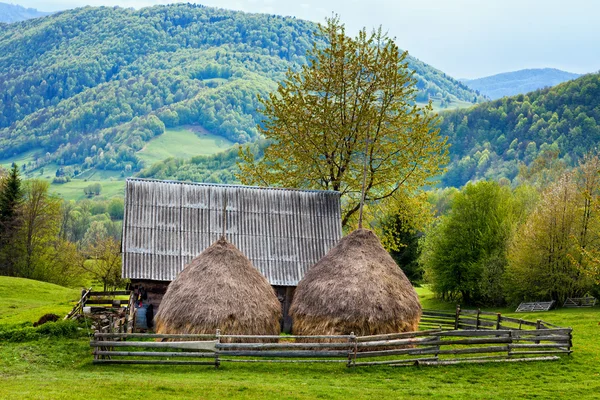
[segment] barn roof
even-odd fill
[[[341,236],[340,193],[333,191],[298,190],[230,185],[207,184],[139,179],[128,179],[126,183],[125,215],[123,226],[123,278],[168,281],[174,279],[186,264],[223,235],[223,209],[226,200],[226,238],[245,254],[272,285],[296,286],[307,270],[337,244]]]

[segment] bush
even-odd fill
[[[13,342],[25,342],[38,340],[45,337],[60,338],[73,338],[85,336],[87,335],[87,330],[80,326],[76,321],[67,321],[49,322],[35,328],[29,324],[13,327],[10,329],[0,331],[0,341]]]

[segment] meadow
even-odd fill
[[[230,148],[234,144],[223,137],[212,134],[197,126],[182,126],[180,127],[166,129],[163,134],[149,141],[137,154],[148,166],[171,157],[187,159],[199,155],[212,155]],[[84,171],[69,182],[60,184],[52,183],[59,165],[52,163],[26,173],[24,178],[31,179],[41,179],[51,182],[50,192],[66,200],[81,200],[85,198],[84,188],[95,183],[101,184],[102,188],[101,194],[95,198],[106,199],[124,196],[125,180],[126,176],[119,171],[103,170],[94,168]],[[41,149],[35,149],[13,157],[0,159],[0,166],[7,169],[15,162],[19,166],[35,160],[36,155],[40,154]]]
[[[557,361],[545,362],[427,367],[374,367],[350,369],[344,365],[320,364],[239,364],[225,363],[218,369],[202,366],[92,366],[92,357],[85,325],[81,325],[78,337],[43,336],[39,339],[19,342],[0,341],[0,399],[119,399],[144,398],[177,399],[188,398],[201,399],[228,398],[251,399],[306,399],[437,398],[470,399],[597,398],[600,391],[600,325],[600,308],[589,309],[561,309],[544,313],[518,314],[520,318],[535,320],[539,318],[561,325],[574,327],[574,354]],[[26,280],[18,280],[1,277],[0,282],[0,332],[29,324],[43,313],[52,310],[64,314],[67,310],[65,299],[76,299],[80,291]],[[418,288],[424,307],[452,309],[455,305],[438,301],[426,288]],[[513,316],[511,310],[497,310]]]

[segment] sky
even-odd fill
[[[44,11],[55,11],[87,5],[96,6],[102,5],[140,8],[153,5],[180,2],[195,2],[206,5],[245,11],[287,15],[319,22],[336,12],[346,25],[348,33],[354,34],[364,26],[369,30],[382,26],[402,49],[408,50],[410,54],[456,78],[475,78],[528,68],[556,68],[577,73],[599,72],[600,68],[600,1],[592,0],[355,0],[207,0],[200,1],[152,0],[0,0]]]

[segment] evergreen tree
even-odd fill
[[[19,207],[22,202],[23,195],[19,170],[16,164],[13,163],[10,171],[7,176],[0,181],[0,274],[5,275],[14,275],[14,263],[9,251],[15,235],[19,228],[20,221],[19,216]]]

